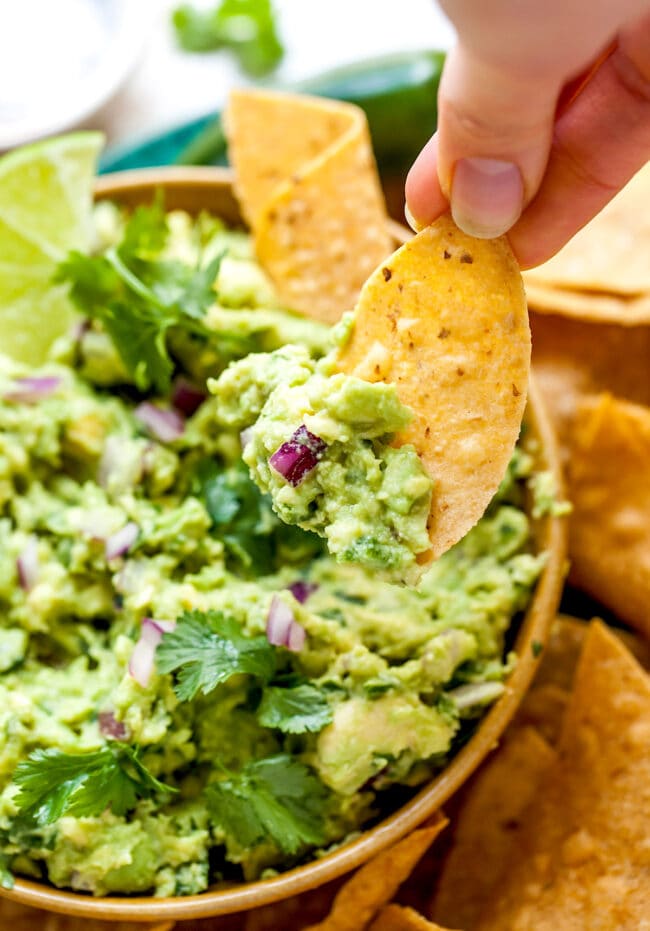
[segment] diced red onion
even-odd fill
[[[267,618],[266,633],[268,641],[275,646],[283,646],[294,652],[298,652],[303,648],[306,638],[306,633],[303,627],[296,620],[290,607],[275,594],[272,598]]]
[[[287,643],[287,648],[293,652],[300,652],[304,647],[306,640],[306,631],[296,620],[290,627]]]
[[[173,382],[171,400],[174,407],[179,411],[186,416],[192,416],[196,411],[207,398],[207,392],[181,376],[180,376]]]
[[[270,458],[269,464],[294,487],[300,484],[305,478],[317,465],[327,448],[327,444],[319,437],[311,433],[305,425],[301,425],[287,442],[283,443]]]
[[[17,558],[16,563],[20,586],[24,591],[29,592],[36,584],[38,579],[39,571],[38,546],[35,538],[31,538]]]
[[[297,601],[302,604],[306,602],[307,600],[319,587],[317,583],[300,580],[292,583],[288,586],[288,589]]]
[[[132,522],[128,522],[120,530],[108,537],[105,541],[105,556],[107,560],[114,559],[127,553],[135,542],[139,533],[139,529],[138,525]]]
[[[58,376],[34,376],[22,378],[15,380],[13,388],[6,392],[3,396],[5,400],[13,402],[33,404],[51,395],[58,387],[61,383],[61,378]]]
[[[143,402],[134,409],[134,416],[140,421],[150,434],[163,443],[172,442],[178,439],[184,433],[185,423],[183,417],[176,411],[172,409],[163,409],[149,402]]]
[[[173,621],[161,621],[143,617],[140,636],[132,652],[128,667],[130,675],[144,688],[148,686],[154,667],[155,653],[164,633],[172,631],[177,624]]]
[[[253,427],[247,427],[240,432],[240,438],[241,448],[243,452],[251,440],[252,438]]]
[[[112,711],[103,711],[98,714],[98,723],[100,732],[103,736],[120,741],[125,741],[129,736],[127,726],[122,722],[117,720]]]

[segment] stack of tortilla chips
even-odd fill
[[[560,253],[543,266],[525,273],[533,337],[533,366],[550,407],[562,442],[570,498],[574,509],[570,522],[571,581],[645,634],[650,634],[650,480],[646,477],[650,451],[650,167],[649,163],[593,222],[578,234]]]

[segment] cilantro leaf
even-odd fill
[[[173,327],[204,337],[211,335],[201,320],[215,298],[214,286],[223,256],[218,256],[205,267],[193,268],[182,262],[158,259],[167,239],[167,225],[162,203],[158,199],[152,206],[137,208],[126,223],[121,243],[99,256],[88,256],[74,250],[58,267],[55,280],[69,283],[71,299],[85,316],[100,321],[110,336],[127,370],[140,390],[145,391],[154,386],[160,393],[168,393],[174,366],[168,350],[167,337]]]
[[[176,672],[175,691],[180,700],[191,700],[200,692],[206,694],[235,674],[247,674],[255,676],[263,681],[269,681],[275,670],[275,650],[264,636],[250,638],[244,635],[241,627],[234,619],[214,610],[203,612],[194,610],[183,614],[178,620],[175,630],[164,634],[156,653],[156,666],[161,673]]]
[[[324,822],[329,792],[309,768],[288,754],[277,755],[247,763],[241,771],[209,785],[204,794],[210,813],[217,824],[240,844],[250,846],[269,839],[285,853],[294,854],[306,847],[323,844],[326,838]]]
[[[88,753],[69,754],[53,748],[34,751],[28,759],[18,764],[13,779],[21,789],[15,800],[24,817],[42,826],[53,823],[64,815],[97,816],[109,807],[117,815],[122,815],[134,807],[140,798],[150,798],[158,793],[171,793],[177,790],[158,781],[139,760],[137,749],[117,742]]]
[[[223,0],[220,4],[211,9],[201,9],[189,4],[184,4],[173,10],[172,19],[178,43],[184,50],[192,52],[205,52],[226,48],[235,53],[241,67],[251,76],[261,76],[273,70],[282,60],[284,49],[279,37],[275,21],[275,15],[271,0]]]
[[[315,685],[304,683],[290,688],[274,686],[269,686],[264,689],[261,702],[257,711],[258,720],[263,726],[277,729],[285,733],[299,734],[307,732],[316,733],[333,720],[333,713],[325,695]]]

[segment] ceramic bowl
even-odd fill
[[[450,798],[497,745],[530,683],[537,667],[537,644],[545,642],[559,602],[565,572],[565,520],[548,515],[534,524],[536,548],[547,552],[548,560],[514,641],[519,660],[506,685],[505,692],[484,717],[471,738],[444,769],[399,810],[323,858],[298,867],[273,878],[237,885],[214,887],[199,895],[177,898],[111,896],[102,899],[63,890],[18,877],[11,891],[0,890],[14,900],[50,911],[105,920],[150,922],[171,919],[192,919],[252,909],[316,887],[352,870],[417,827]],[[232,174],[224,168],[172,168],[124,172],[99,178],[95,192],[98,199],[112,199],[130,208],[151,201],[156,190],[163,189],[167,209],[181,208],[193,213],[203,209],[216,213],[229,223],[242,223],[232,186]],[[533,381],[526,414],[528,432],[538,441],[538,466],[553,471],[558,487],[562,487],[557,447],[543,405]],[[390,225],[397,246],[408,238],[410,232],[397,224]]]

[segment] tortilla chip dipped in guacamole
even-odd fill
[[[478,521],[499,487],[518,437],[526,398],[530,360],[530,338],[520,273],[505,241],[487,242],[470,239],[444,217],[398,250],[366,283],[355,311],[338,326],[338,343],[328,357],[313,363],[304,352],[282,350],[236,362],[211,385],[223,423],[243,430],[244,458],[257,485],[270,496],[281,520],[324,535],[329,551],[341,562],[353,562],[383,572],[394,581],[416,584],[425,563],[449,549]]]

